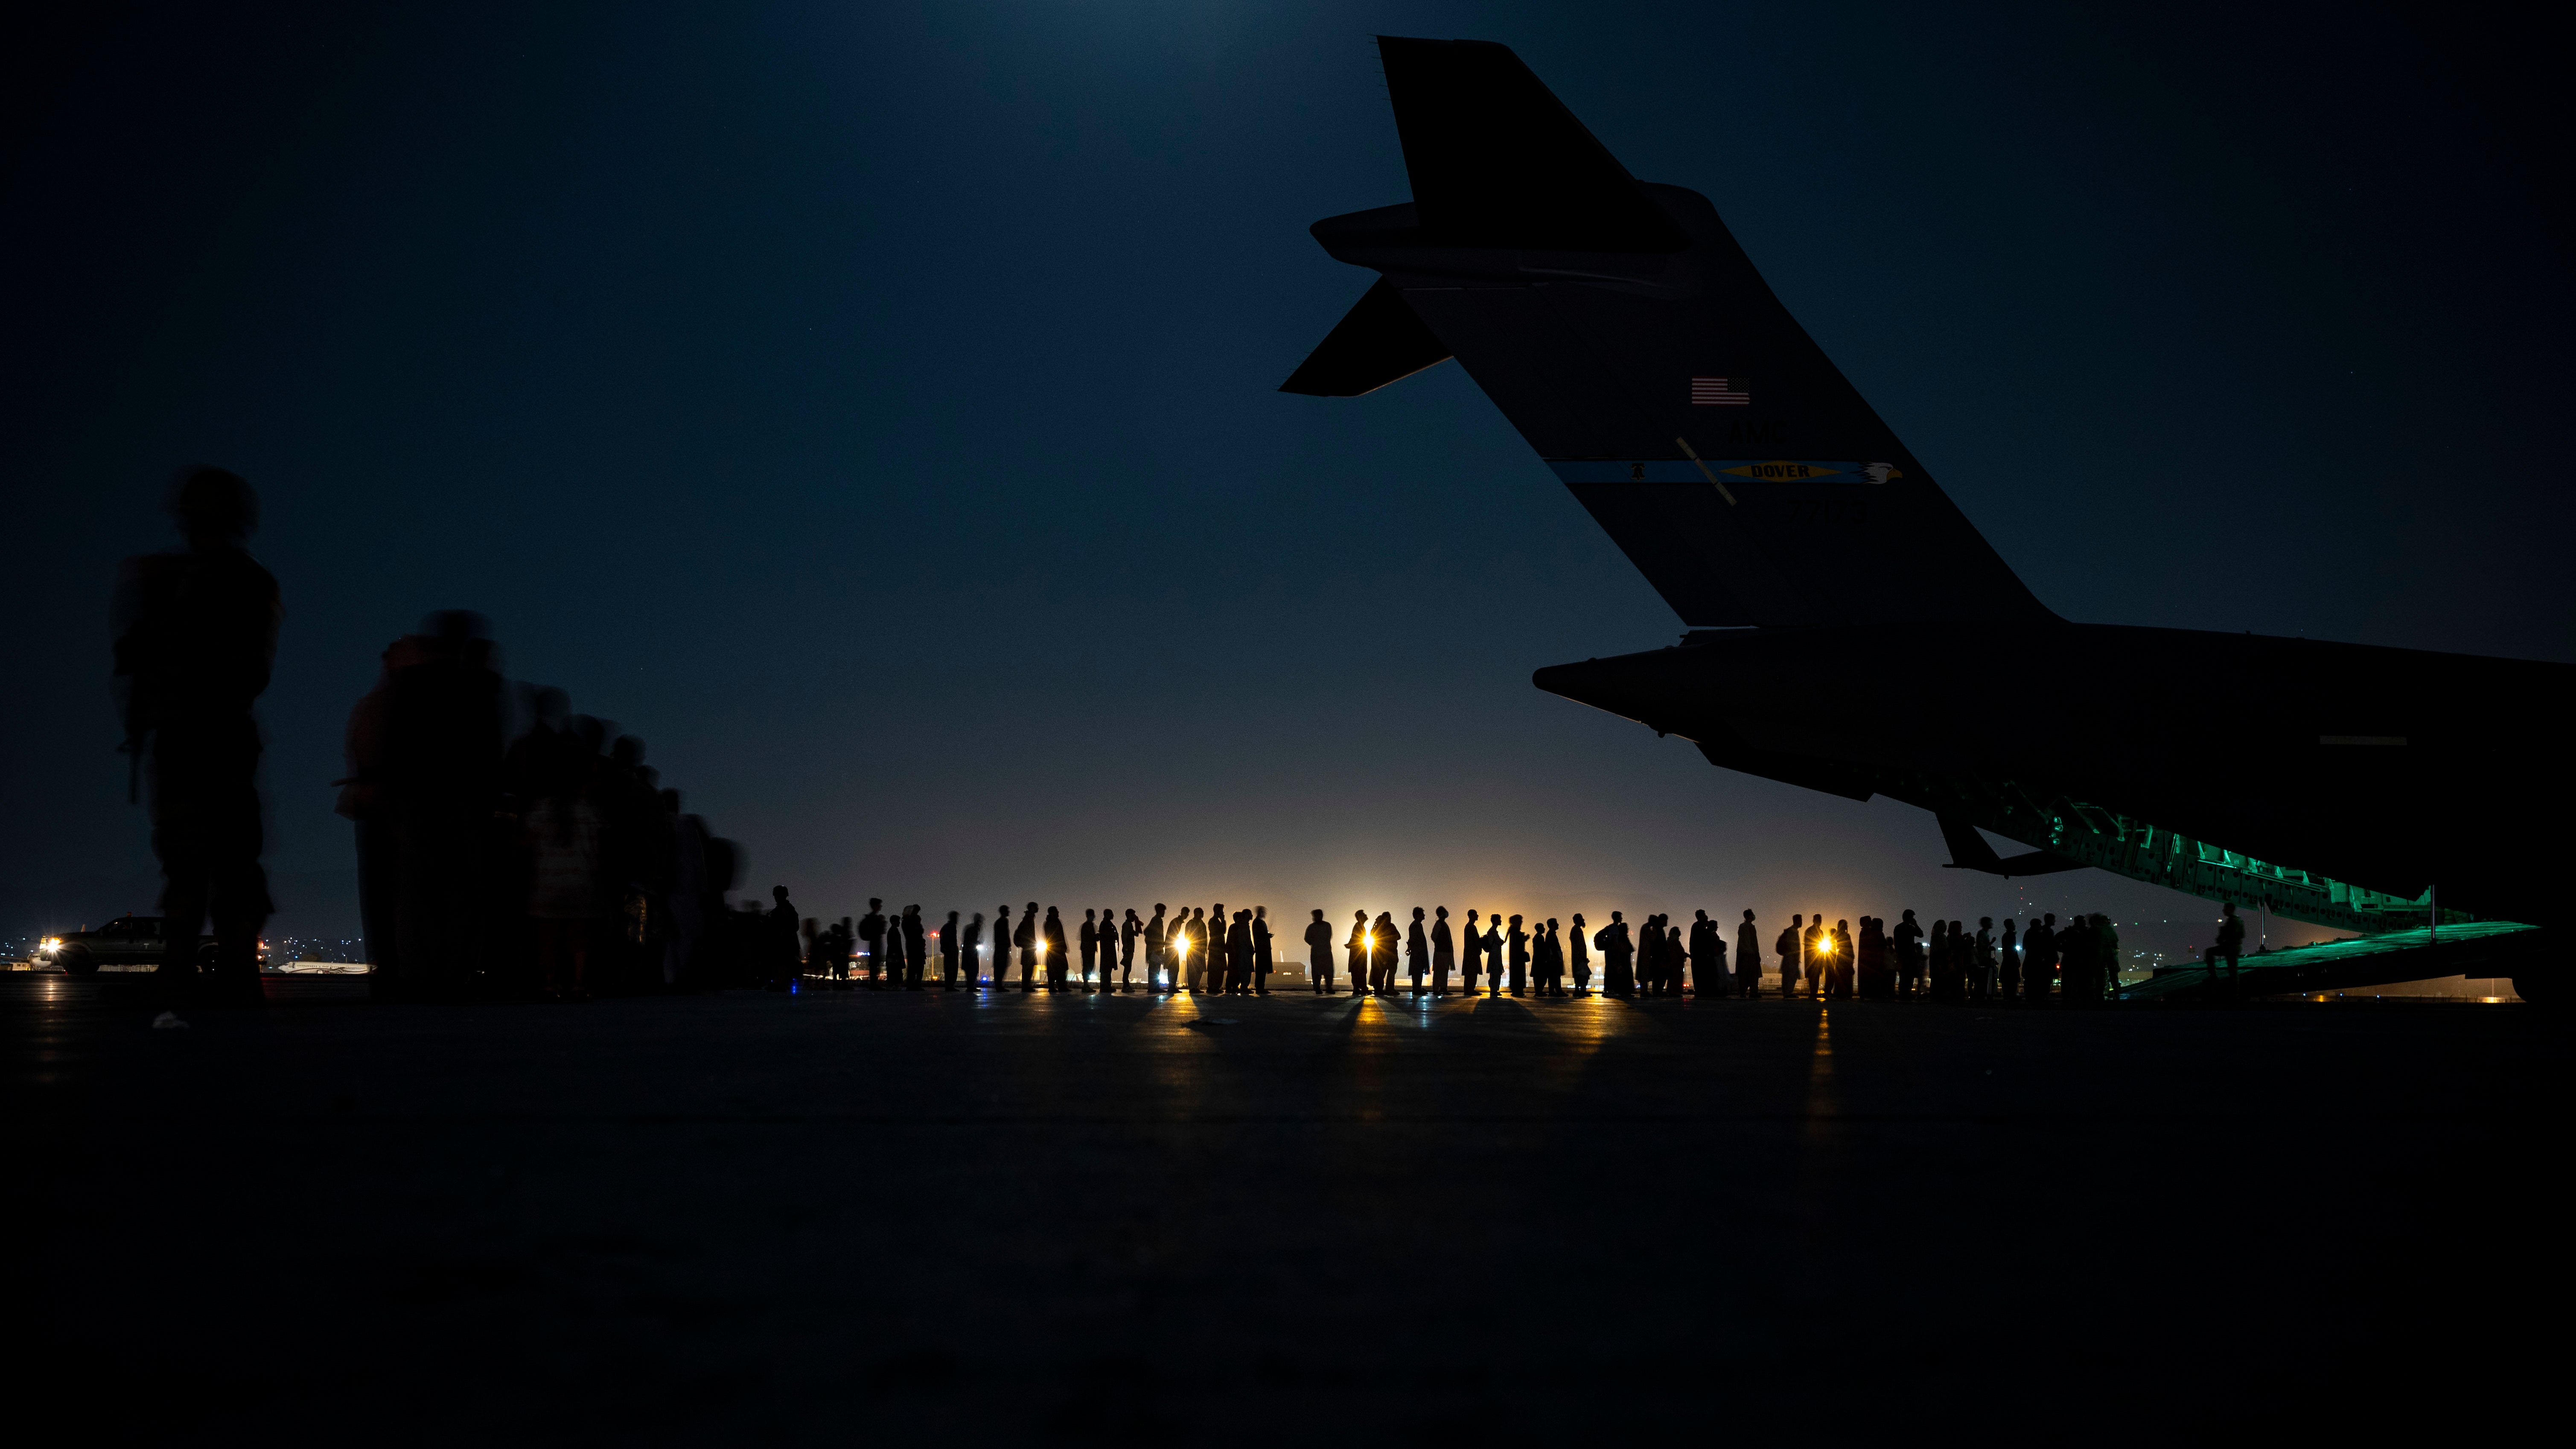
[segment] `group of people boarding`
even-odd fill
[[[2061,979],[2066,1000],[2097,1000],[2116,985],[2118,938],[2104,915],[2077,916],[2061,928],[2053,912],[2023,927],[1982,917],[1973,935],[1958,919],[1921,926],[1910,909],[1892,930],[1882,918],[1863,916],[1856,934],[1848,921],[1798,915],[1769,942],[1777,970],[1766,974],[1763,934],[1749,908],[1729,939],[1703,909],[1686,926],[1658,913],[1632,927],[1618,910],[1596,931],[1579,912],[1566,923],[1468,909],[1457,929],[1446,907],[1416,908],[1401,927],[1390,912],[1357,911],[1345,932],[1314,908],[1302,933],[1307,987],[1312,993],[1393,996],[1504,995],[1589,996],[1599,961],[1600,992],[1607,996],[1761,996],[1767,976],[1782,996],[2042,1000]],[[1274,931],[1265,907],[1137,910],[1087,909],[1076,927],[1055,907],[998,908],[989,933],[983,914],[931,926],[914,905],[890,916],[874,898],[866,916],[822,928],[804,921],[804,968],[831,984],[920,989],[930,983],[928,956],[939,956],[939,986],[1004,989],[1016,954],[1021,989],[1267,994],[1276,966]],[[792,931],[794,918],[781,886],[777,911]]]

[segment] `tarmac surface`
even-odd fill
[[[751,992],[568,1005],[377,1006],[348,979],[269,979],[267,1009],[184,1008],[158,1029],[149,982],[3,977],[21,1367],[99,1436],[186,1442],[972,1442],[1565,1444],[1634,1436],[2138,1441],[2349,1426],[2492,1436],[2531,1413],[2560,1361],[2563,1033],[2532,1007],[2333,1005],[2067,1010],[1873,1003],[1398,999]]]

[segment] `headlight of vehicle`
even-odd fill
[[[43,939],[39,948],[41,954],[51,955],[59,951],[62,945],[61,938],[48,937]]]

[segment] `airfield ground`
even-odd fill
[[[579,1005],[379,1006],[345,978],[270,978],[265,1010],[180,1009],[166,1026],[147,980],[5,976],[22,1368],[89,1424],[170,1441],[957,1442],[1572,1444],[1643,1435],[2137,1441],[2352,1425],[2498,1438],[2554,1380],[2561,1338],[2564,1038],[2547,1012],[2521,1006],[2335,1004],[2068,1011],[1809,1002],[1408,1001],[839,993],[619,1000]]]

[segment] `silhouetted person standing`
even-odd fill
[[[1253,969],[1253,938],[1251,928],[1251,911],[1237,910],[1226,936],[1227,966],[1226,994],[1250,994]]]
[[[1590,960],[1585,916],[1576,912],[1570,918],[1570,929],[1568,935],[1568,951],[1575,995],[1588,997],[1591,978]]]
[[[1538,996],[1564,995],[1562,981],[1564,972],[1561,941],[1558,935],[1558,923],[1551,918],[1534,926],[1533,963],[1534,991]]]
[[[787,886],[773,886],[773,905],[763,921],[763,972],[770,990],[787,990],[792,986],[801,966],[801,955],[798,948],[798,914],[790,899]],[[578,962],[573,985],[579,987]]]
[[[1378,996],[1392,996],[1395,992],[1395,981],[1399,964],[1400,935],[1390,913],[1382,911],[1369,931],[1373,950],[1372,990]]]
[[[1621,912],[1613,911],[1611,922],[1594,935],[1594,944],[1602,953],[1604,960],[1604,994],[1624,999],[1634,990],[1633,949],[1628,927]]]
[[[1087,985],[1091,980],[1099,959],[1100,926],[1095,909],[1086,908],[1084,920],[1079,928],[1079,947],[1081,954],[1080,982]]]
[[[882,989],[888,980],[886,945],[887,919],[882,913],[882,899],[870,898],[867,912],[859,920],[857,928],[859,938],[864,945],[868,956],[868,981],[871,989]]]
[[[1897,990],[1901,996],[1911,997],[1920,991],[1924,969],[1923,928],[1916,922],[1914,909],[1904,909],[1892,936],[1896,960]]]
[[[422,658],[393,677],[387,722],[386,769],[394,800],[400,863],[398,951],[406,963],[405,985],[439,994],[459,992],[488,964],[499,850],[494,832],[503,786],[503,684],[480,618],[464,611],[443,611],[424,620]],[[630,775],[613,809],[595,780],[574,781],[563,793],[581,792],[606,820],[630,825],[653,811],[655,801],[638,799]]]
[[[960,913],[952,911],[947,916],[939,933],[942,968],[941,983],[944,990],[955,990],[958,983],[960,953],[963,942],[961,936]]]
[[[1066,931],[1057,907],[1048,906],[1041,934],[1042,955],[1045,959],[1047,988],[1052,991],[1064,986],[1069,966],[1070,951]]]
[[[1266,906],[1258,906],[1254,909],[1251,923],[1253,987],[1256,994],[1269,994],[1267,980],[1274,967],[1272,932],[1266,917]]]
[[[252,1004],[261,1000],[257,955],[260,933],[272,908],[260,859],[264,842],[255,778],[262,745],[252,707],[269,682],[282,607],[276,581],[241,546],[257,524],[257,497],[245,479],[222,469],[201,466],[184,473],[167,501],[188,549],[127,560],[117,594],[116,672],[120,680],[126,748],[138,772],[148,750],[152,768],[153,847],[162,865],[165,944],[160,975],[173,986],[195,975],[201,922],[211,916],[215,945],[212,988],[218,998]]]
[[[993,929],[989,975],[993,989],[1000,989],[1006,982],[1011,947],[1014,939],[1011,910],[1006,902],[997,907]]]
[[[1187,988],[1194,996],[1203,989],[1209,967],[1209,958],[1218,948],[1216,938],[1222,931],[1211,932],[1210,924],[1203,909],[1193,908],[1189,918],[1180,934]]]
[[[1738,992],[1748,1000],[1759,997],[1762,959],[1756,913],[1746,908],[1737,929],[1735,966]]]
[[[1120,930],[1121,957],[1119,991],[1124,992],[1131,983],[1139,940],[1144,928],[1137,914],[1131,907],[1125,910]],[[1148,961],[1149,988],[1152,968],[1150,955]]]
[[[2053,913],[2044,913],[2043,919],[2032,924],[2024,934],[2023,963],[2025,998],[2035,1002],[2045,1000],[2056,973],[2057,961],[2055,918]]]
[[[905,985],[907,990],[921,990],[925,983],[927,947],[926,943],[927,929],[916,903],[904,907],[901,919],[901,932],[905,948]]]
[[[1155,903],[1152,916],[1143,929],[1148,975],[1147,990],[1153,990],[1155,973],[1159,970],[1164,972],[1167,986],[1176,990],[1178,982],[1170,976],[1167,955],[1169,936],[1165,903]]]
[[[1498,912],[1486,916],[1486,929],[1483,941],[1488,998],[1498,998],[1504,985],[1506,950],[1502,929],[1503,919]]]
[[[1333,932],[1320,907],[1311,911],[1311,920],[1304,933],[1304,939],[1309,948],[1310,987],[1313,994],[1331,994],[1334,988],[1333,947]]]
[[[2220,981],[2219,962],[2223,957],[2225,964],[2224,993],[2231,998],[2235,995],[2238,982],[2238,965],[2245,936],[2245,926],[2232,902],[2224,903],[2215,943],[2205,950],[2205,964],[2214,985]]]
[[[1427,991],[1426,980],[1431,964],[1431,948],[1425,922],[1426,910],[1415,906],[1407,933],[1406,954],[1411,982],[1411,994],[1416,997],[1423,997]]]
[[[2021,966],[2016,924],[2013,918],[2005,917],[2002,923],[1997,952],[1998,978],[1998,997],[2003,1000],[2017,1000],[2020,995]]]
[[[961,946],[965,986],[969,989],[977,989],[982,972],[984,917],[980,911],[972,917],[964,929]]]
[[[1689,952],[1694,964],[1691,983],[1694,995],[1703,997],[1726,995],[1728,987],[1722,963],[1712,974],[1710,962],[1714,959],[1723,962],[1722,945],[1717,927],[1709,919],[1704,909],[1698,909],[1688,930]]]
[[[1034,991],[1037,983],[1037,968],[1040,942],[1038,908],[1037,902],[1030,902],[1024,907],[1019,925],[1013,937],[1013,944],[1017,949],[1021,974],[1021,988],[1024,993]]]
[[[1444,998],[1448,993],[1451,975],[1456,965],[1455,937],[1449,922],[1449,909],[1443,906],[1436,908],[1435,920],[1430,932],[1432,959],[1432,995]]]
[[[1514,998],[1520,997],[1526,988],[1530,961],[1530,934],[1524,927],[1522,915],[1514,914],[1509,919],[1508,945],[1509,989]]]
[[[1478,926],[1479,912],[1472,908],[1467,911],[1461,945],[1462,953],[1462,981],[1464,994],[1470,997],[1476,996],[1479,973],[1484,950],[1483,937]]]

